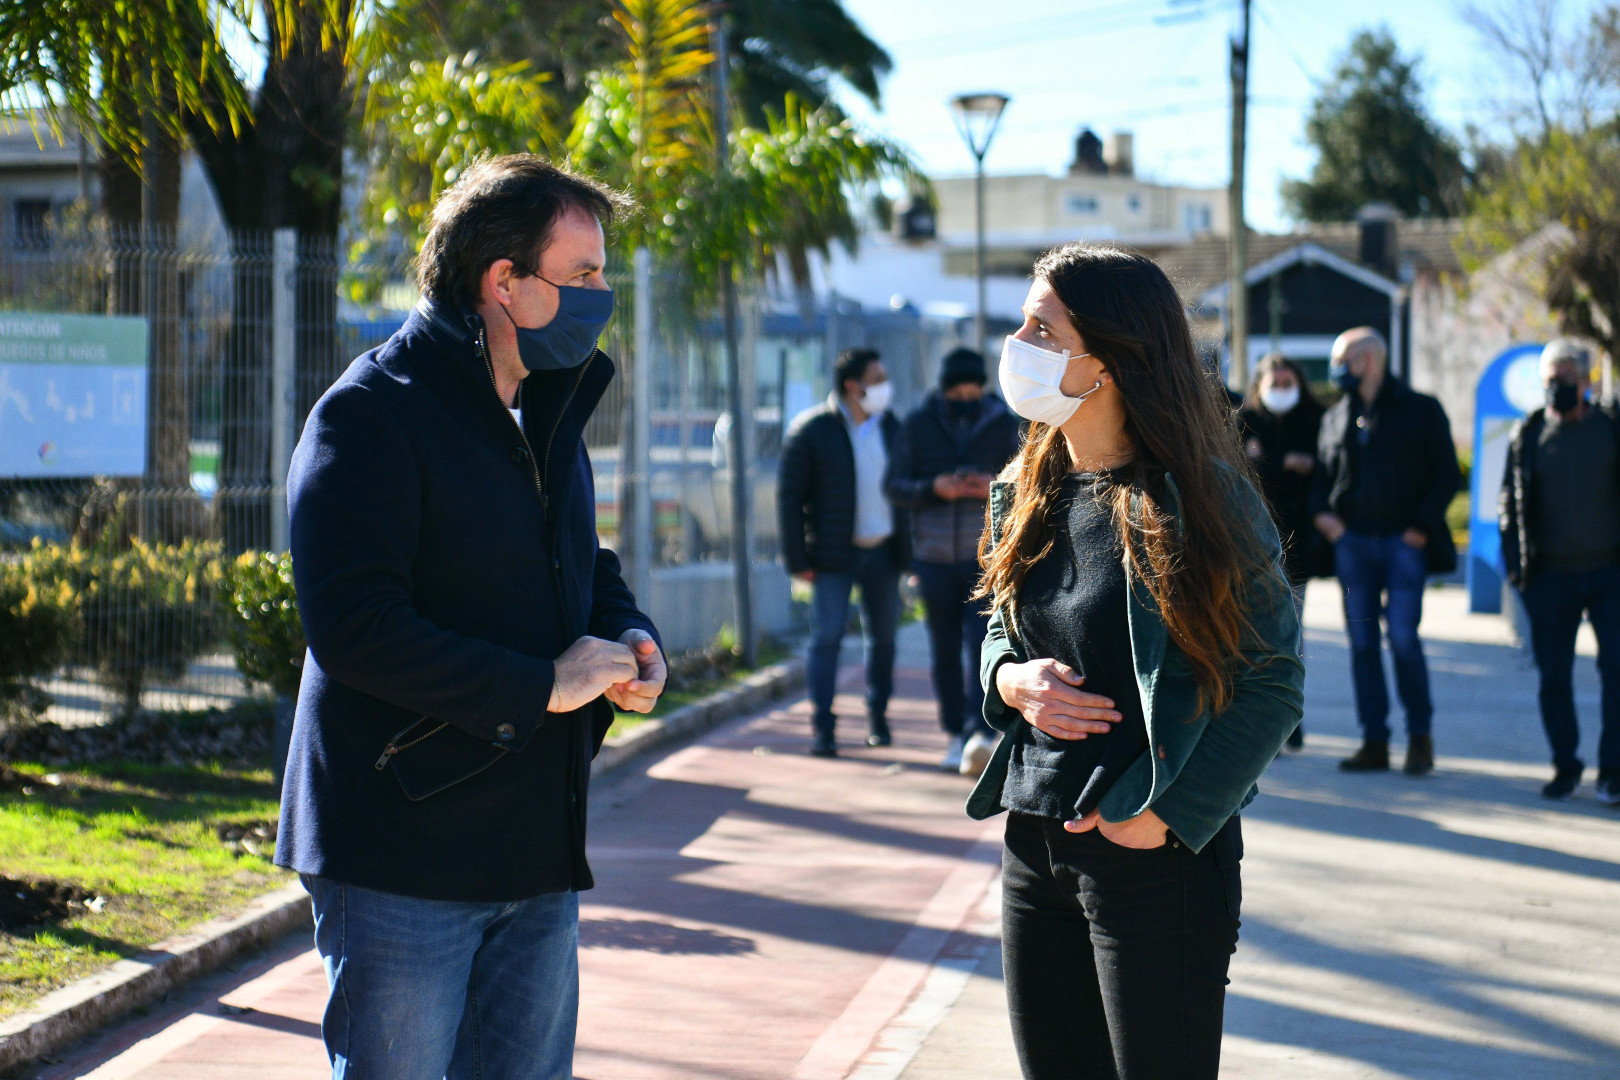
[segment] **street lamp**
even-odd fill
[[[975,188],[975,267],[976,299],[974,333],[974,347],[983,352],[985,337],[985,263],[984,158],[1009,99],[1007,95],[991,92],[957,95],[950,100],[956,125],[976,161]]]

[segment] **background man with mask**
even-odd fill
[[[1599,670],[1602,682],[1602,720],[1595,794],[1603,803],[1620,806],[1620,426],[1612,413],[1589,403],[1591,352],[1570,338],[1548,343],[1539,359],[1547,405],[1524,418],[1512,435],[1500,500],[1502,552],[1508,579],[1519,588],[1530,623],[1532,648],[1540,674],[1539,703],[1556,773],[1541,793],[1551,799],[1570,798],[1579,784],[1585,765],[1577,756],[1579,734],[1572,683],[1576,636],[1584,612],[1589,616],[1599,643]]]
[[[614,193],[526,154],[482,160],[439,197],[417,268],[424,300],[390,341],[357,359],[311,411],[288,478],[295,579],[308,650],[286,776],[276,862],[300,873],[314,900],[315,936],[331,989],[322,1029],[335,1076],[420,1080],[469,1075],[508,1079],[571,1076],[577,1001],[577,894],[594,883],[584,854],[589,766],[618,708],[648,712],[663,689],[666,671],[654,628],[625,587],[615,555],[597,545],[593,475],[580,437],[615,368],[594,345],[614,306],[604,275],[604,227],[621,201]]]
[[[786,434],[780,461],[778,499],[782,552],[789,574],[813,583],[812,632],[806,677],[814,709],[812,755],[836,756],[834,701],[841,640],[846,627],[853,585],[861,585],[866,656],[867,744],[886,747],[892,741],[885,711],[892,691],[899,598],[899,570],[910,558],[906,516],[896,513],[883,492],[884,475],[900,431],[900,423],[887,411],[893,390],[876,350],[855,348],[839,355],[834,370],[835,389],[824,403],[796,417]]]
[[[890,464],[885,488],[893,504],[910,512],[914,569],[921,585],[932,655],[932,676],[942,727],[952,738],[940,767],[978,777],[987,763],[996,738],[982,716],[984,692],[979,680],[980,648],[988,628],[989,612],[984,599],[970,600],[979,582],[978,546],[984,527],[990,482],[1019,450],[1020,422],[1000,398],[983,390],[988,375],[982,354],[959,347],[942,360],[939,385],[905,421]]]
[[[1375,329],[1364,327],[1342,333],[1333,344],[1331,374],[1344,393],[1323,415],[1311,504],[1315,526],[1334,547],[1336,572],[1342,584],[1358,716],[1365,740],[1361,748],[1339,766],[1350,772],[1388,769],[1389,699],[1381,658],[1381,618],[1387,621],[1397,689],[1406,716],[1408,748],[1404,771],[1417,776],[1433,770],[1432,703],[1425,659],[1418,633],[1427,574],[1454,570],[1457,556],[1444,514],[1461,483],[1447,416],[1436,398],[1417,393],[1387,373],[1387,344]]]

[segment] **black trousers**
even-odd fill
[[[1160,849],[1138,850],[1117,846],[1096,831],[1068,834],[1057,821],[1012,812],[1007,825],[1003,861],[1003,959],[1012,1030],[1025,1080],[1217,1080],[1227,971],[1238,939],[1242,843],[1239,819],[1234,816],[1199,854],[1175,840]]]

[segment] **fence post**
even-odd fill
[[[278,552],[290,548],[290,526],[287,499],[287,478],[296,435],[296,360],[295,337],[296,327],[294,277],[297,267],[297,232],[283,227],[273,233],[271,309],[271,399],[270,404],[271,546]]]
[[[652,276],[650,251],[640,246],[633,255],[633,365],[631,370],[632,420],[630,460],[622,463],[629,473],[629,493],[632,499],[631,532],[627,538],[632,591],[644,611],[650,602],[654,530],[651,490],[651,420],[653,369]]]

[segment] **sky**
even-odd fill
[[[1012,98],[985,161],[988,174],[1061,173],[1071,159],[1074,136],[1086,124],[1104,136],[1116,129],[1134,130],[1138,176],[1179,184],[1224,187],[1229,179],[1228,40],[1237,23],[1235,0],[844,0],[844,7],[893,57],[894,69],[883,86],[882,111],[874,111],[852,92],[842,96],[858,120],[907,146],[931,176],[971,173],[972,159],[953,125],[946,101],[957,93],[995,89]],[[1246,208],[1251,226],[1271,232],[1290,228],[1278,192],[1282,179],[1308,175],[1315,156],[1302,135],[1311,100],[1356,30],[1387,25],[1405,54],[1420,54],[1430,114],[1456,134],[1470,121],[1489,130],[1498,120],[1488,102],[1505,77],[1487,58],[1475,32],[1464,23],[1456,0],[1253,0]],[[1563,0],[1568,18],[1583,17],[1599,0]]]

